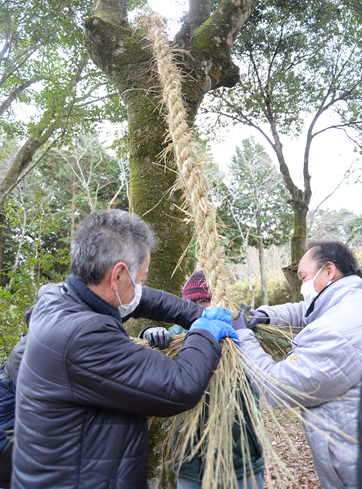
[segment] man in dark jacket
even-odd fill
[[[155,246],[155,238],[148,226],[138,216],[117,210],[92,213],[78,226],[72,245],[71,273],[63,287],[56,287],[47,292],[36,305],[31,318],[27,343],[18,378],[12,488],[45,489],[53,488],[80,489],[147,489],[147,473],[148,441],[146,415],[171,416],[193,407],[200,399],[221,356],[218,340],[227,335],[235,337],[229,313],[219,308],[208,310],[164,292],[141,286],[146,278],[151,254]],[[133,343],[121,323],[130,317],[175,322],[190,330],[183,346],[175,359]]]

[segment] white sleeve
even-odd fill
[[[278,363],[273,360],[271,356],[264,351],[255,337],[254,333],[249,329],[237,331],[240,342],[241,355],[246,361],[246,370],[249,378],[258,389],[263,392],[269,404],[274,407],[280,404],[277,399],[276,395],[293,406],[300,404],[307,407],[317,406],[344,394],[359,382],[360,378],[361,366],[359,359],[353,346],[340,332],[323,328],[314,327],[305,329],[295,338],[293,351],[286,359]],[[267,374],[267,376],[261,375],[260,370]],[[275,383],[273,379],[280,382]]]
[[[304,301],[297,303],[288,303],[280,305],[274,306],[262,306],[257,310],[263,311],[269,315],[271,325],[276,325],[296,327],[305,327],[306,325],[305,318],[306,306]]]

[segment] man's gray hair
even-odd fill
[[[154,233],[146,223],[136,214],[114,209],[115,210],[95,211],[88,215],[79,225],[72,241],[72,254],[70,270],[74,275],[86,284],[95,285],[100,284],[110,268],[120,261],[125,262],[133,279],[144,264],[148,253],[152,253],[157,245],[157,239]]]

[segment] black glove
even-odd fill
[[[160,350],[163,350],[164,348],[169,346],[170,342],[170,337],[169,333],[167,329],[162,327],[151,327],[145,331],[143,336],[148,340],[149,346],[153,347],[154,346],[159,347]]]
[[[251,307],[243,304],[240,304],[239,308],[240,314],[238,318],[232,321],[232,325],[235,330],[245,329],[247,328],[255,331],[257,324],[269,324],[270,319],[267,314],[263,311],[257,310],[251,310]]]

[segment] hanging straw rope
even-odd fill
[[[167,444],[168,452],[177,471],[184,462],[192,459],[197,454],[202,454],[203,462],[203,476],[202,487],[208,489],[222,487],[238,488],[238,484],[233,464],[233,444],[232,427],[236,421],[240,426],[241,448],[245,465],[245,474],[253,474],[245,419],[245,415],[249,416],[258,437],[262,425],[261,416],[257,400],[251,391],[250,384],[246,381],[242,364],[237,353],[235,343],[230,340],[224,340],[221,345],[222,351],[221,359],[202,400],[194,409],[173,418],[168,431]],[[198,157],[196,144],[187,123],[187,113],[183,103],[181,90],[182,76],[175,62],[176,51],[171,48],[165,30],[165,25],[160,16],[155,16],[148,20],[147,29],[150,38],[153,43],[154,56],[163,92],[163,100],[166,107],[166,117],[179,172],[179,185],[183,190],[186,203],[192,211],[199,248],[198,258],[199,266],[205,270],[206,279],[215,304],[227,306],[227,273],[224,264],[216,224],[215,210],[208,198],[209,192],[206,178],[203,171],[204,160]],[[183,342],[183,337],[174,339],[172,343]],[[247,413],[240,407],[246,405]],[[176,354],[174,346],[171,355]],[[260,439],[260,446],[264,445]]]
[[[166,117],[179,171],[179,185],[184,191],[185,200],[193,213],[197,239],[199,246],[198,261],[200,268],[204,269],[207,283],[212,294],[214,303],[225,307],[228,301],[226,296],[227,280],[227,274],[222,255],[216,223],[216,217],[214,208],[208,198],[209,194],[207,182],[203,170],[204,159],[198,157],[197,145],[193,138],[187,123],[187,113],[183,102],[181,89],[182,83],[182,76],[175,62],[175,55],[176,51],[171,48],[166,34],[165,25],[160,16],[154,16],[149,21],[147,26],[149,36],[153,43],[154,55],[157,65],[159,77],[163,90],[163,99],[167,109]]]

